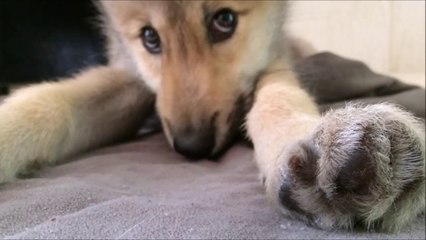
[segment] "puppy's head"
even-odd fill
[[[232,140],[240,127],[244,116],[251,104],[256,80],[271,60],[276,57],[277,45],[282,24],[284,3],[280,1],[153,1],[105,1],[101,4],[109,18],[111,27],[116,31],[129,51],[139,71],[150,88],[157,93],[157,109],[169,142],[179,152],[191,158],[213,157],[223,151]]]

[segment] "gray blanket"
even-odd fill
[[[158,134],[153,136],[144,136],[129,142],[88,153],[55,167],[48,168],[36,173],[32,178],[22,179],[12,184],[0,186],[0,237],[17,239],[54,238],[68,239],[72,238],[85,239],[89,238],[116,239],[142,238],[195,239],[207,238],[290,239],[328,238],[349,239],[359,238],[406,239],[425,239],[425,223],[424,216],[398,234],[338,231],[330,232],[308,227],[301,223],[283,216],[268,203],[257,175],[256,168],[252,160],[252,149],[242,144],[238,144],[229,150],[219,162],[202,161],[195,163],[190,163],[170,149],[162,135]],[[331,54],[320,54],[301,61],[296,67],[307,90],[314,94],[316,100],[325,110],[329,107],[342,105],[342,99],[362,99],[367,102],[389,100],[399,103],[419,116],[424,116],[424,89],[403,84],[394,79],[372,73],[361,64],[340,58]],[[399,97],[405,94],[410,97]]]
[[[418,117],[425,118],[425,89],[404,83],[397,79],[373,72],[368,66],[361,62],[344,58],[328,52],[324,52],[303,59],[294,66],[303,87],[313,96],[323,112],[327,111],[331,108],[338,108],[343,106],[348,102],[357,102],[367,104],[372,104],[384,102],[391,102],[400,106],[413,113]]]

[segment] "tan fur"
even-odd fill
[[[54,163],[76,153],[128,137],[135,133],[144,118],[148,115],[153,103],[153,95],[146,90],[144,84],[125,72],[106,67],[99,67],[88,70],[76,76],[59,83],[45,83],[20,90],[6,100],[0,107],[0,182],[7,182],[13,180],[17,174],[24,172],[32,164]]]
[[[294,75],[288,71],[279,71],[268,75],[263,78],[259,84],[255,103],[247,118],[247,124],[248,134],[254,143],[255,151],[255,158],[263,176],[271,176],[266,183],[267,191],[275,200],[275,193],[279,179],[275,178],[279,176],[280,166],[285,166],[281,161],[285,159],[282,155],[285,151],[287,146],[291,146],[296,141],[306,136],[318,124],[319,118],[319,114],[313,102],[306,92],[300,88]]]
[[[213,155],[225,149],[235,131],[243,128],[243,117],[247,134],[254,144],[256,162],[270,199],[282,212],[323,228],[352,227],[358,218],[368,227],[377,223],[381,229],[397,230],[414,219],[424,206],[424,142],[424,128],[410,115],[392,106],[380,105],[369,108],[350,108],[321,117],[309,95],[301,89],[291,69],[289,55],[306,55],[306,51],[289,48],[285,36],[281,30],[284,19],[286,4],[281,1],[103,1],[99,7],[103,14],[103,29],[108,41],[109,66],[90,69],[62,82],[40,84],[19,91],[7,99],[0,107],[0,183],[10,181],[36,163],[52,163],[77,153],[119,140],[136,132],[139,125],[151,111],[154,103],[162,121],[165,134],[172,146],[176,133],[185,129],[202,127],[213,119],[215,126]],[[395,160],[391,152],[383,150],[380,144],[375,144],[366,160],[374,163],[374,169],[369,169],[361,163],[354,167],[376,174],[366,195],[354,191],[345,193],[338,192],[338,178],[342,173],[351,175],[344,168],[353,156],[366,149],[364,136],[381,136],[383,146],[390,146],[390,141],[396,141],[399,151]],[[239,16],[238,27],[231,39],[217,44],[210,43],[206,36],[206,14],[213,14],[221,8],[232,8]],[[152,55],[141,44],[140,31],[145,25],[153,25],[161,37],[163,49],[161,55]],[[406,176],[407,180],[389,177],[388,172]],[[344,201],[350,201],[354,209],[346,210]],[[389,135],[393,131],[409,132],[404,135]],[[383,191],[385,184],[394,186],[392,191]],[[387,117],[380,118],[374,114],[383,112]],[[370,196],[381,197],[379,202],[371,200]],[[399,163],[389,168],[387,161]],[[367,131],[372,125],[374,130]]]

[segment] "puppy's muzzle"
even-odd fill
[[[213,118],[211,123],[203,124],[199,127],[188,127],[181,131],[174,132],[173,137],[173,141],[174,149],[179,153],[191,159],[195,160],[205,158],[209,158],[212,154],[213,150],[215,146],[215,132],[216,130]]]

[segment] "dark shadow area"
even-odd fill
[[[65,0],[61,1],[41,0],[8,0],[0,2],[0,93],[7,93],[6,85],[30,83],[70,76],[83,68],[90,66],[104,64],[108,61],[103,54],[104,40],[100,33],[100,29],[96,26],[98,13],[91,0]]]

